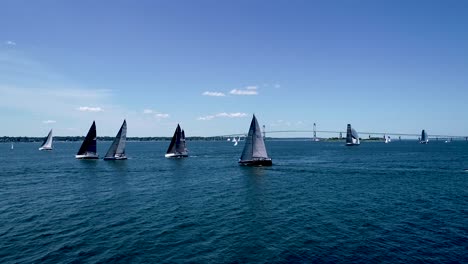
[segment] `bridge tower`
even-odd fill
[[[266,136],[266,132],[265,125],[263,125],[263,137],[265,140]]]

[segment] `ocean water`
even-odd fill
[[[274,163],[274,167],[254,168],[239,167],[237,163],[243,143],[236,147],[227,142],[189,142],[191,157],[172,161],[163,157],[169,142],[128,142],[128,161],[78,161],[74,157],[80,143],[55,143],[53,152],[39,152],[39,143],[19,143],[12,151],[9,144],[0,144],[0,263],[98,263],[102,262],[129,263],[346,263],[468,263],[468,171],[468,142],[459,141],[448,144],[432,141],[426,146],[413,141],[393,142],[389,144],[365,142],[357,147],[344,147],[342,143],[279,141],[266,141],[267,147]],[[98,142],[98,149],[102,157],[111,142]]]

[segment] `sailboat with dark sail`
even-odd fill
[[[429,140],[428,141],[428,137],[426,131],[423,129],[421,133],[420,142],[422,144],[427,144]]]
[[[98,159],[99,157],[97,153],[97,141],[96,126],[94,120],[77,154],[75,155],[76,159]]]
[[[126,120],[124,120],[124,121],[114,140],[108,150],[104,158],[104,160],[126,160],[127,158],[125,154],[126,141],[127,125]]]
[[[186,147],[185,136],[185,132],[181,129],[179,124],[178,124],[170,143],[170,144],[165,155],[166,158],[179,158],[188,157],[188,151]]]
[[[239,165],[252,166],[272,166],[272,159],[268,157],[263,137],[260,128],[260,126],[254,114],[251,123],[248,134],[245,140],[244,148],[241,156],[239,160]]]
[[[52,144],[53,143],[52,128],[43,142],[39,150],[51,150],[53,149]]]
[[[347,129],[346,142],[346,146],[356,146],[360,145],[360,141],[358,133],[352,128],[350,124],[347,124]]]

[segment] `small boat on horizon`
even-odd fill
[[[383,143],[390,143],[391,141],[391,140],[390,136],[388,136],[384,135],[384,138],[385,142]]]
[[[355,129],[354,130],[351,126],[351,124],[347,124],[347,129],[346,142],[346,146],[356,146],[360,145],[360,141],[359,136]]]
[[[170,144],[167,151],[165,155],[166,158],[181,158],[188,157],[188,151],[186,146],[185,133],[182,129],[181,131],[180,125],[178,124],[170,143]]]
[[[15,144],[11,143],[11,148],[9,149],[13,150],[14,149],[14,145]]]
[[[428,139],[427,132],[423,129],[421,133],[420,142],[418,143],[423,144],[427,144],[429,140]]]
[[[97,153],[97,137],[95,121],[94,120],[81,146],[78,152],[75,156],[76,159],[98,159],[99,157]]]
[[[126,120],[124,120],[122,125],[117,134],[114,140],[108,150],[104,158],[104,160],[126,160],[127,158],[125,154],[126,140],[127,127]]]
[[[245,166],[272,166],[272,159],[268,157],[263,137],[261,132],[260,127],[256,118],[254,114],[251,123],[247,137],[245,139],[245,143],[243,151],[238,163]]]
[[[40,151],[45,150],[49,151],[53,149],[52,145],[53,143],[52,128],[43,142],[40,148],[39,149]]]

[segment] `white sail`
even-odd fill
[[[105,160],[126,159],[125,153],[127,126],[126,121],[125,119],[121,127],[109,149],[104,158]]]
[[[51,150],[53,149],[52,144],[53,142],[52,129],[51,129],[40,148],[38,149],[41,150]]]

